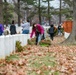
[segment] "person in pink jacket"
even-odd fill
[[[40,43],[38,42],[40,42],[42,37],[44,33],[44,28],[39,24],[34,23],[32,28],[32,32],[30,36],[32,39],[32,37],[35,32],[36,40],[36,45]]]

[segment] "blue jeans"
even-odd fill
[[[39,43],[41,41],[43,34],[39,34],[38,41]]]
[[[36,36],[36,45],[40,42],[43,34],[41,34],[37,33]]]
[[[22,34],[29,34],[29,30],[23,30]]]
[[[0,32],[0,37],[2,34],[2,32]]]
[[[61,35],[61,30],[58,30],[58,35]]]

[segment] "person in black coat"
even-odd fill
[[[54,31],[55,29],[53,24],[52,24],[49,29],[49,32],[51,40],[53,41],[54,37]]]
[[[10,33],[11,35],[16,34],[16,27],[14,23],[14,20],[13,20],[11,25],[10,28]]]

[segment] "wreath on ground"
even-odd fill
[[[40,46],[50,46],[51,44],[51,40],[49,39],[43,39],[45,40],[41,40],[39,43]],[[37,38],[31,38],[33,39],[28,39],[28,45],[35,45],[35,39]]]

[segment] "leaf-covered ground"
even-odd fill
[[[6,60],[0,60],[0,75],[76,75],[76,47],[75,45],[73,46],[68,45],[67,47],[66,45],[64,46],[57,43],[59,43],[65,39],[62,37],[56,37],[55,36],[54,41],[50,42],[53,44],[51,46],[47,47],[41,46],[37,46],[33,45],[32,48],[30,45],[26,46],[24,51],[17,53],[13,54],[9,57],[6,58]]]

